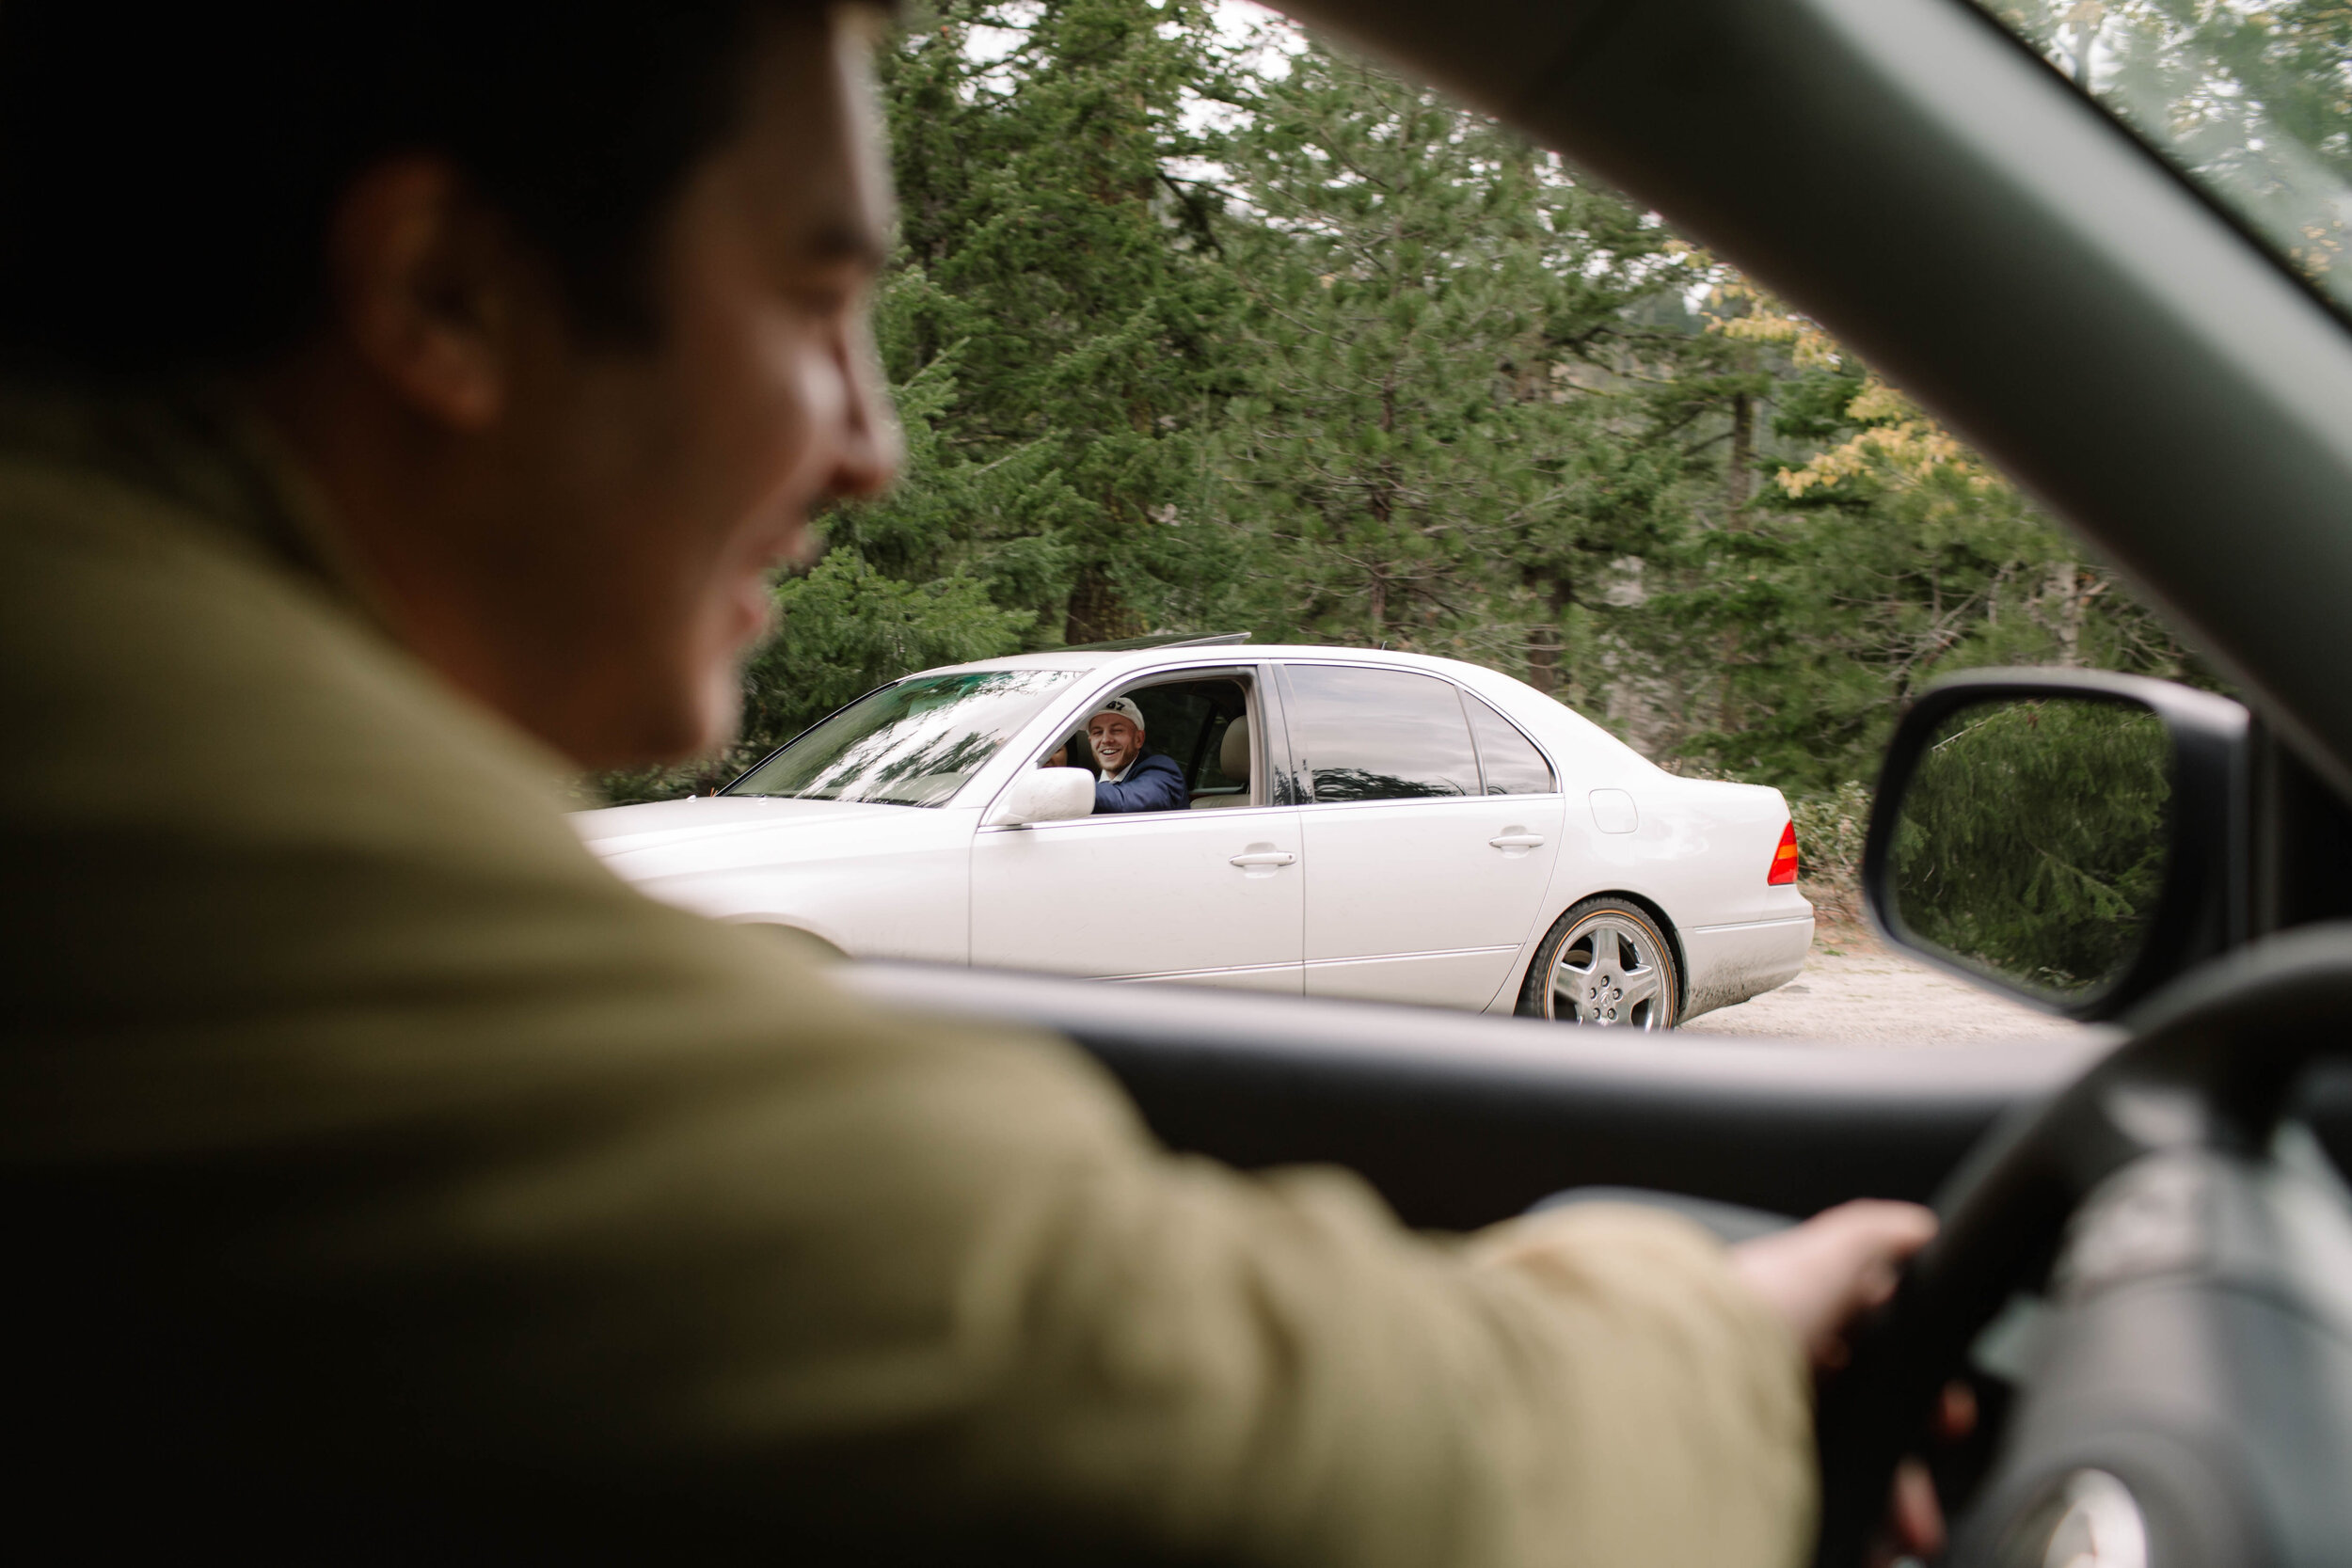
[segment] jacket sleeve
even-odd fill
[[[1188,793],[1180,768],[1170,758],[1153,754],[1141,760],[1127,778],[1117,784],[1096,781],[1096,814],[1181,810],[1188,804]]]
[[[1074,1558],[1396,1568],[1647,1564],[1787,1568],[1802,1560],[1813,1506],[1807,1383],[1797,1349],[1693,1227],[1660,1214],[1571,1210],[1472,1246],[1405,1233],[1361,1183],[1329,1170],[1252,1178],[1160,1150],[1103,1071],[1061,1041],[867,1006],[771,939],[653,904],[584,853],[537,781],[556,768],[341,621],[214,552],[139,533],[112,546],[96,513],[47,535],[19,503],[0,534],[0,709],[13,750],[0,783],[0,908],[37,911],[0,950],[13,1016],[0,1083],[21,1342],[10,1414],[43,1440],[18,1469],[19,1497],[58,1509],[90,1475],[136,1506],[72,1510],[77,1539],[153,1528],[278,1546],[360,1537],[375,1557],[816,1558],[828,1538],[863,1559]]]

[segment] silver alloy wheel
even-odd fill
[[[1651,1030],[1667,1022],[1666,973],[1657,949],[1655,934],[1624,915],[1604,912],[1589,915],[1562,939],[1554,954],[1544,1015],[1564,1022]]]

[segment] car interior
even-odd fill
[[[1578,1035],[1537,1022],[1171,990],[1152,1009],[1098,1009],[1082,984],[875,967],[855,980],[898,1004],[1031,1020],[1075,1037],[1118,1074],[1168,1143],[1252,1167],[1326,1160],[1357,1169],[1414,1226],[1472,1227],[1574,1186],[1640,1187],[1800,1215],[1859,1195],[1936,1202],[1945,1226],[1823,1394],[1821,1565],[1859,1563],[1899,1456],[1920,1445],[1936,1388],[1969,1377],[1987,1413],[1975,1446],[1938,1471],[1961,1562],[2202,1564],[2341,1561],[2352,1527],[2352,1204],[2336,1171],[2352,1152],[2352,1081],[2337,1057],[2352,1010],[2345,800],[2352,774],[2352,332],[2322,290],[1991,15],[1959,0],[1290,0],[1281,8],[1494,115],[1655,209],[1837,335],[2042,499],[2227,675],[2253,712],[2241,736],[2197,763],[2175,733],[2164,973],[2069,1009],[2111,1026],[2085,1043],[1830,1052],[1799,1044]],[[1886,924],[1902,769],[1900,735],[1872,832],[1874,909]],[[1207,718],[1188,733],[1195,788],[1210,787]]]
[[[1193,810],[1252,805],[1255,801],[1251,784],[1252,770],[1251,725],[1247,713],[1222,717],[1213,731],[1203,731],[1201,758],[1193,774],[1195,784],[1190,803]]]

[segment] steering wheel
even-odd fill
[[[2279,1172],[2270,1151],[2288,1098],[2308,1064],[2352,1040],[2352,926],[2299,929],[2199,970],[2152,997],[2128,1018],[2132,1037],[2050,1101],[2022,1109],[1991,1131],[1939,1196],[1940,1233],[1911,1263],[1890,1303],[1855,1333],[1850,1363],[1824,1391],[1818,1422],[1823,1500],[1816,1568],[1856,1568],[1884,1512],[1897,1460],[1915,1447],[1941,1386],[1961,1370],[1971,1343],[2014,1294],[2057,1273],[2061,1285],[2090,1241],[2085,1223],[2110,1201],[2086,1202],[2161,1163],[2203,1162],[2262,1190]],[[2171,1468],[2226,1470],[2184,1483],[2203,1497],[2264,1493],[2238,1511],[2260,1516],[2233,1540],[2322,1539],[2352,1508],[2352,1412],[2340,1408],[2352,1386],[2334,1358],[2352,1363],[2351,1308],[2294,1303],[2288,1329],[2265,1326],[2261,1354],[2285,1363],[2257,1389],[2220,1390],[2238,1399],[2236,1419],[2250,1428],[2280,1387],[2306,1389],[2293,1412],[2297,1468],[2329,1476],[2329,1497],[2286,1496],[2287,1481],[2240,1475],[2262,1466],[2189,1444],[2201,1458],[2167,1460]],[[2167,1277],[2204,1291],[2199,1323],[2214,1322],[2214,1274],[2199,1275],[2194,1237],[2128,1279]],[[2078,1431],[2065,1440],[2067,1475],[2105,1474],[2096,1443]],[[2115,1559],[2042,1548],[2002,1545],[2000,1560],[2106,1563]],[[2209,1382],[2246,1381],[2246,1357],[2226,1346],[2198,1371]],[[2352,1259],[2352,1216],[2332,1197],[2314,1212],[2306,1193],[2297,1212],[2332,1212]],[[2183,1552],[2177,1544],[2153,1560],[2236,1560],[2238,1548]],[[2110,1398],[2101,1433],[2110,1447],[2130,1442]],[[2062,1367],[2052,1357],[2022,1392],[2021,1411]],[[2352,1308],[2352,1278],[2320,1284]],[[2279,1232],[2278,1244],[2309,1250],[2310,1236]],[[2310,1321],[2329,1330],[2305,1341],[2293,1326]],[[2277,1545],[2245,1549],[2257,1561],[2281,1553]],[[2327,1559],[2342,1560],[2345,1533]],[[2137,1244],[2147,1253],[2145,1213]]]

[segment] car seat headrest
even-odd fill
[[[1220,744],[1219,767],[1226,778],[1235,783],[1248,784],[1250,774],[1249,725],[1244,715],[1233,720],[1225,732]]]

